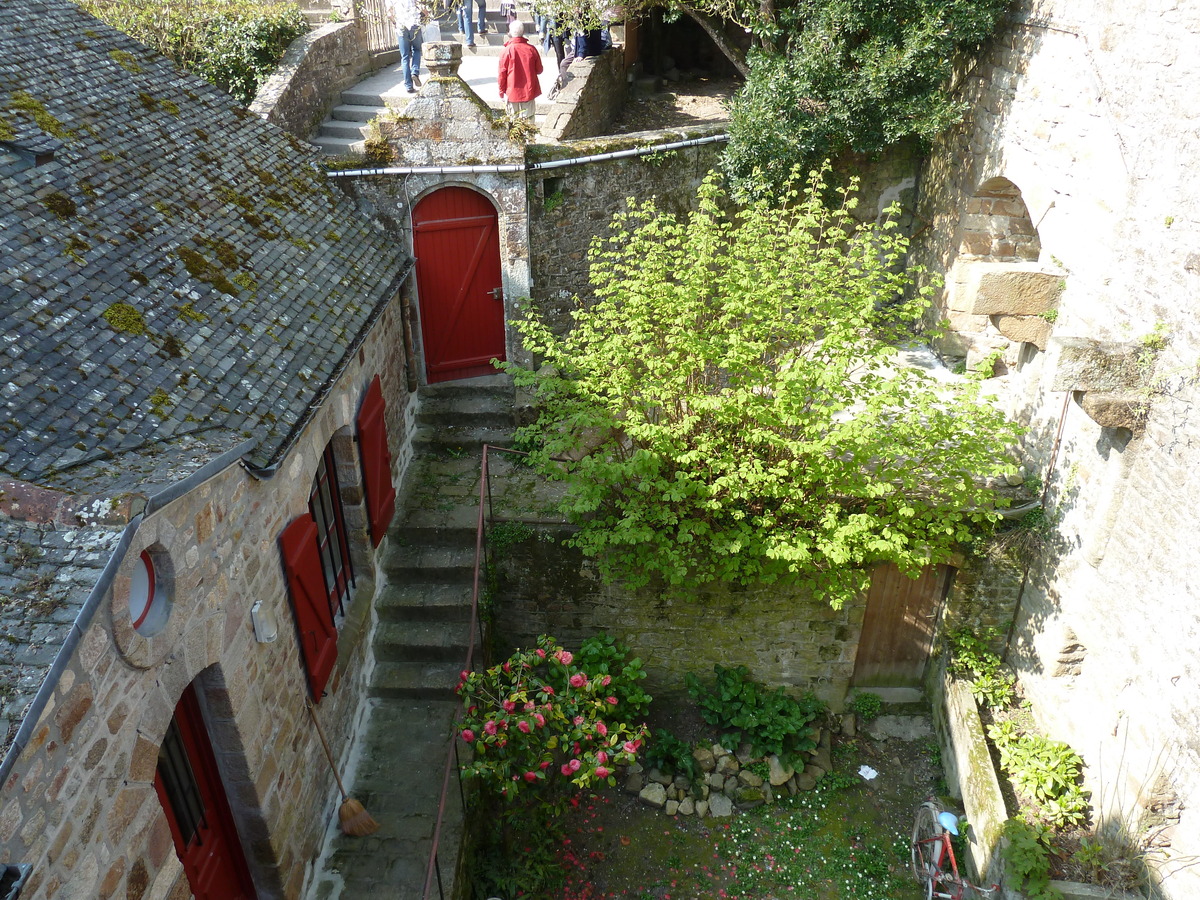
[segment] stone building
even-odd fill
[[[234,105],[224,94],[62,0],[13,0],[0,7],[0,305],[4,334],[0,398],[0,835],[6,887],[19,876],[25,898],[297,897],[334,809],[333,779],[305,702],[310,698],[340,760],[362,709],[375,563],[406,462],[412,411],[406,311],[411,260],[384,228],[323,177],[316,151]]]
[[[1087,782],[1109,825],[1122,819],[1154,843],[1164,890],[1171,898],[1200,897],[1200,870],[1192,864],[1200,850],[1200,743],[1200,633],[1200,537],[1196,377],[1200,348],[1200,220],[1195,211],[1200,195],[1200,9],[1194,4],[1140,0],[1125,3],[1048,0],[1019,4],[1012,20],[960,83],[970,111],[962,126],[940,140],[922,172],[918,217],[923,223],[918,258],[947,276],[937,315],[950,323],[943,353],[995,371],[994,384],[1029,430],[1023,450],[1024,468],[1038,498],[1044,482],[1046,521],[1037,549],[983,574],[974,611],[997,622],[1016,620],[1008,650],[1046,733],[1071,744],[1087,762]]]

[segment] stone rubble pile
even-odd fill
[[[694,783],[683,774],[669,775],[654,768],[646,769],[636,763],[626,768],[623,788],[626,793],[637,795],[645,804],[662,810],[669,816],[728,817],[735,812],[771,803],[785,792],[790,796],[812,789],[822,775],[833,771],[829,729],[822,729],[817,746],[808,753],[808,761],[801,771],[783,764],[777,756],[754,757],[745,743],[733,753],[718,744],[697,748],[692,752],[701,776]],[[763,771],[756,763],[766,763],[767,778],[753,770]]]

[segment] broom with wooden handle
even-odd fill
[[[371,817],[360,802],[348,796],[335,763],[329,746],[311,700],[306,697],[305,704],[316,729],[326,756],[335,777],[343,801],[338,812],[340,827],[343,833],[354,836],[365,836],[375,833],[380,827],[379,823]]]

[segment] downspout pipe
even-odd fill
[[[0,784],[4,783],[30,739],[85,631],[107,593],[143,519],[159,510],[238,461],[256,447],[256,441],[248,440],[214,458],[189,475],[148,498],[144,510],[129,521],[121,535],[116,546],[72,624],[41,686],[28,707],[12,743],[0,765]]]
[[[643,156],[680,149],[728,141],[728,135],[723,133],[703,137],[566,159],[524,163],[451,166],[395,166],[325,171],[326,177],[337,178],[382,175],[412,175],[421,174],[444,175],[487,174],[512,174],[554,169],[617,159]]]

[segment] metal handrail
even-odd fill
[[[486,650],[482,621],[478,614],[481,574],[486,549],[484,537],[487,523],[496,519],[492,506],[491,477],[489,462],[489,450],[519,456],[530,456],[528,452],[485,444],[482,447],[481,468],[470,622],[468,630],[468,645],[464,668],[468,672],[473,671],[475,642],[477,637],[482,651]],[[439,846],[452,773],[461,769],[458,763],[457,720],[451,731],[449,745],[443,774],[442,787],[422,896],[424,900],[432,900],[433,883],[437,882],[437,898],[445,900],[438,855]],[[466,800],[459,777],[460,799],[465,814]],[[570,462],[565,459],[551,458],[555,461]]]

